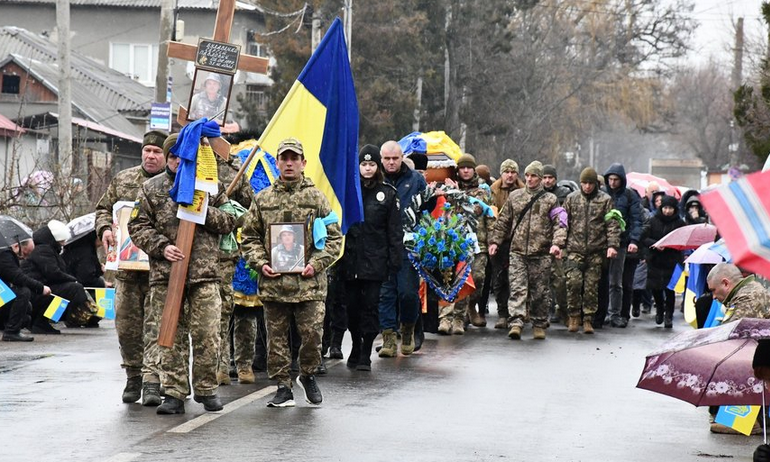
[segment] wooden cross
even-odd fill
[[[194,236],[196,224],[190,221],[180,220],[176,241],[176,245],[185,257],[182,261],[173,262],[170,274],[166,300],[161,321],[158,345],[172,348],[177,328]],[[216,18],[213,40],[223,42],[229,42],[235,8],[236,0],[220,0]],[[266,74],[268,66],[268,59],[260,57],[240,54],[238,62],[238,69],[242,71]],[[196,59],[197,46],[176,42],[170,42],[168,46],[168,56],[185,60],[192,61]],[[229,153],[229,144],[222,137],[209,140],[203,139],[202,143],[211,145],[216,154],[227,160]],[[187,122],[185,109],[181,106],[178,121],[184,126]],[[243,167],[233,184],[238,182],[243,172]],[[242,167],[247,166],[250,161],[246,161]],[[232,189],[232,185],[228,190],[228,196]],[[251,155],[256,152],[256,146]]]

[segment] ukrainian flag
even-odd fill
[[[715,418],[715,422],[729,427],[745,435],[750,435],[759,413],[761,406],[744,406],[731,405],[729,406],[721,406]]]
[[[0,281],[0,308],[6,304],[15,298],[16,298],[16,295],[10,287],[1,280]]]
[[[697,329],[697,319],[695,305],[696,299],[705,293],[707,272],[704,270],[703,265],[688,263],[688,276],[686,286],[684,293],[684,315],[685,321],[693,327]]]
[[[96,316],[110,320],[115,319],[115,288],[95,288],[95,300],[97,307],[97,311]]]
[[[53,299],[44,313],[44,316],[50,319],[55,322],[58,322],[66,309],[69,303],[69,301],[58,296],[54,295]]]
[[[342,220],[341,227],[344,234],[351,225],[363,220],[358,161],[358,139],[359,115],[356,96],[341,20],[337,17],[331,26],[271,120],[259,141],[259,146],[267,152],[275,153],[280,142],[292,136],[302,143],[307,164],[305,174],[328,199],[332,208]]]
[[[685,282],[686,274],[681,264],[677,264],[675,268],[671,278],[667,286],[667,289],[671,290],[678,294],[683,293],[685,289]]]

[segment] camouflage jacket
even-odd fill
[[[231,183],[235,178],[241,166],[239,159],[232,156],[226,161],[217,155],[218,173],[219,181],[223,183],[224,187],[228,188]],[[245,173],[241,177],[237,185],[229,197],[229,199],[234,200],[247,209],[250,207],[254,194],[246,175]],[[220,250],[219,257],[221,261],[237,261],[239,256],[238,252],[230,253]],[[242,227],[241,219],[237,225]]]
[[[734,321],[744,318],[755,318],[770,319],[770,292],[761,285],[753,275],[741,280],[730,292],[723,303],[726,308],[726,314],[723,323]]]
[[[311,237],[307,236],[308,242],[306,246],[308,253],[306,263],[312,265],[315,271],[314,276],[309,278],[302,277],[299,273],[283,274],[276,278],[268,278],[261,275],[261,268],[266,264],[270,264],[270,225],[277,223],[299,222],[303,223],[327,216],[332,210],[327,199],[313,184],[312,180],[304,178],[295,182],[288,182],[278,179],[272,186],[261,191],[255,196],[245,220],[242,232],[242,253],[249,266],[259,273],[259,295],[261,300],[291,303],[313,300],[325,300],[327,292],[327,279],[326,270],[335,260],[340,253],[342,238],[339,223],[327,226],[328,236],[324,250],[318,250],[309,241]]]
[[[169,173],[156,177],[146,182],[141,189],[138,204],[133,213],[128,227],[134,243],[150,256],[150,285],[168,283],[172,263],[165,259],[163,252],[168,245],[175,245],[179,224],[177,216],[178,204],[170,198],[169,193],[174,181]],[[219,241],[220,235],[231,232],[235,226],[235,217],[218,209],[227,200],[220,182],[220,193],[210,196],[205,225],[196,225],[191,254],[185,256],[189,262],[187,283],[212,282],[219,282],[221,278],[218,262]]]
[[[511,192],[515,190],[524,188],[524,184],[519,178],[513,187],[509,188],[503,188],[502,181],[503,179],[499,178],[490,186],[494,206],[496,207],[499,213],[502,209]]]
[[[605,193],[596,188],[591,196],[586,196],[580,191],[576,191],[568,195],[564,202],[563,206],[568,215],[568,226],[566,242],[566,252],[584,255],[596,253],[605,253],[609,247],[619,248],[620,230],[617,220],[605,221],[605,216],[613,207],[612,199]]]
[[[134,202],[138,197],[143,183],[156,175],[149,174],[139,165],[121,171],[113,178],[104,194],[96,205],[95,214],[95,229],[100,239],[106,229],[112,229],[113,219],[113,208],[114,204],[120,201],[129,201]],[[124,271],[122,270],[117,272],[117,279],[132,279],[146,277],[146,272],[142,271]]]
[[[531,200],[533,196],[541,191],[542,187],[532,191],[527,188],[514,190],[509,196],[499,215],[489,239],[489,244],[495,244],[499,246],[511,236],[511,252],[531,256],[547,255],[552,245],[563,247],[566,235],[566,230],[560,226],[558,217],[550,218],[550,212],[559,206],[556,196],[547,192],[537,199],[523,217],[517,229],[513,230],[520,214]]]
[[[487,243],[489,234],[494,226],[495,218],[484,215],[480,206],[475,207],[475,215],[478,222],[477,230],[475,230],[481,252],[488,252],[488,247]],[[458,180],[459,189],[469,196],[478,199],[488,205],[491,205],[492,199],[491,195],[486,189],[479,187],[478,175],[476,173],[471,180],[467,181]]]

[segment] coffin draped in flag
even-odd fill
[[[716,225],[736,265],[770,279],[770,171],[751,174],[731,183],[701,195],[701,201]]]
[[[346,233],[349,227],[363,219],[358,163],[358,138],[359,116],[356,96],[341,22],[338,17],[331,26],[271,120],[259,141],[260,148],[273,154],[282,140],[293,137],[302,143],[307,165],[304,173],[328,199],[332,208],[342,220],[341,224],[342,232]]]

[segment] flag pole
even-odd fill
[[[235,177],[226,190],[225,194],[229,197],[237,186],[241,178],[250,164],[259,148],[259,144],[255,144],[250,153],[246,159],[241,166]]]
[[[768,440],[767,439],[767,426],[766,417],[767,411],[765,407],[765,395],[766,389],[765,382],[763,379],[762,384],[762,406],[761,410],[763,423],[763,430],[764,444],[766,445]]]

